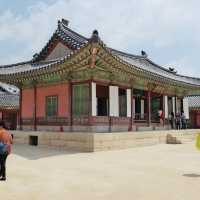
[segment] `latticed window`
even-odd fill
[[[124,89],[119,89],[119,116],[126,117],[127,115],[127,103],[126,90]]]
[[[161,108],[160,109],[161,106],[160,97],[152,97],[151,102],[151,116],[153,120],[159,120],[159,113],[158,112]]]
[[[46,116],[49,117],[53,117],[57,116],[58,110],[58,97],[56,96],[49,96],[47,97],[46,98]]]
[[[73,115],[76,116],[88,116],[89,112],[89,84],[80,84],[78,85],[73,85]]]

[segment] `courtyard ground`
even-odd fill
[[[45,148],[22,145],[15,145],[13,153],[8,159],[7,166],[8,178],[6,182],[0,182],[0,199],[11,200],[86,200],[108,200],[134,200],[194,200],[199,199],[200,193],[200,151],[197,151],[193,143],[188,144],[174,145],[161,144],[153,146],[134,148],[125,150],[101,152],[89,153],[83,153],[54,150]]]

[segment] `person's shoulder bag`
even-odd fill
[[[0,155],[2,155],[8,153],[8,145],[3,143],[4,142],[0,142]]]

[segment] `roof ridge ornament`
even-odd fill
[[[69,25],[69,21],[63,18],[62,19],[62,24],[65,24],[63,25],[68,26]]]
[[[97,30],[95,29],[92,34],[91,38],[90,39],[91,42],[95,42],[96,43],[100,41],[99,34]]]
[[[143,50],[141,50],[141,54],[142,56],[147,58],[148,56],[148,54]]]
[[[172,73],[176,74],[177,72],[174,67],[169,67],[169,71]]]
[[[58,20],[58,29],[60,30],[62,26],[68,27],[69,23],[69,21],[63,18],[60,20]]]
[[[60,29],[61,23],[60,19],[59,21],[58,19],[58,29]]]

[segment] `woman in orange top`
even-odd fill
[[[1,154],[0,155],[0,181],[5,181],[6,179],[6,162],[7,156],[11,153],[12,137],[10,133],[5,129],[5,125],[3,121],[0,121],[0,142],[4,144],[6,144],[7,149],[5,153]]]

